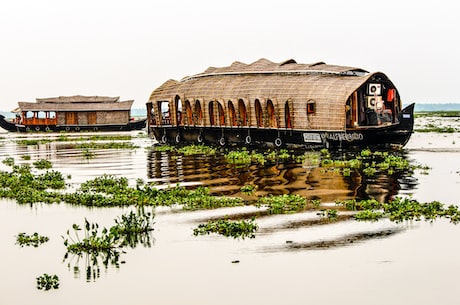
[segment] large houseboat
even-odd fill
[[[17,116],[12,120],[6,120],[4,116],[0,114],[0,127],[13,132],[44,131],[66,131],[70,132],[87,131],[106,131],[137,130],[145,128],[147,118],[134,120],[131,116],[131,108],[134,100],[120,101],[119,97],[89,96],[78,96],[64,96],[49,98],[37,98],[35,103],[27,102],[18,102],[18,108],[13,111]]]
[[[321,62],[310,64],[300,64],[291,59],[280,63],[275,63],[265,59],[261,59],[251,64],[235,62],[231,66],[218,68],[212,67],[201,73],[178,80],[169,80],[153,91],[147,104],[148,132],[161,143],[212,143],[223,145],[234,143],[243,145],[268,144],[277,147],[288,145],[336,147],[380,145],[402,147],[407,143],[412,133],[414,120],[413,115],[414,103],[403,109],[399,93],[392,81],[384,74],[380,72],[371,73],[359,68],[331,65]]]

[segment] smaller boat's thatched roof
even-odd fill
[[[135,100],[121,101],[119,97],[91,96],[85,96],[78,95],[74,96],[63,96],[47,98],[36,98],[37,103],[27,102],[18,102],[18,107],[14,112],[27,111],[129,111],[131,108],[134,101]]]
[[[97,96],[88,96],[76,95],[74,96],[64,96],[45,98],[38,98],[36,99],[37,103],[91,103],[112,103],[120,101],[120,97]]]

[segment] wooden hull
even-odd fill
[[[242,145],[246,146],[255,145],[264,145],[278,147],[293,146],[297,147],[301,146],[306,147],[347,147],[388,146],[397,146],[402,147],[408,142],[413,131],[414,120],[413,116],[414,104],[411,104],[401,111],[398,118],[398,123],[383,125],[362,127],[358,128],[339,131],[323,130],[306,130],[278,128],[237,127],[221,126],[175,126],[171,125],[157,126],[150,126],[149,132],[159,143],[182,144],[201,143],[214,144],[222,146],[229,145]]]
[[[95,125],[27,125],[15,124],[7,121],[3,115],[0,115],[0,127],[8,131],[13,132],[59,132],[63,131],[68,132],[93,131],[125,131],[140,130],[146,127],[146,119],[131,121],[126,124],[117,124]]]

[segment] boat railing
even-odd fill
[[[24,125],[56,125],[57,123],[57,118],[25,118],[21,123]]]

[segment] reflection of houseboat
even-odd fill
[[[322,62],[311,64],[298,64],[293,59],[280,63],[274,63],[265,59],[261,59],[249,65],[235,61],[231,66],[220,68],[209,67],[205,72],[185,78],[180,81],[169,80],[153,91],[147,104],[149,134],[161,143],[204,142],[220,144],[235,143],[243,144],[268,143],[278,147],[286,144],[305,145],[341,146],[390,145],[405,145],[410,138],[413,128],[413,104],[403,109],[398,90],[385,74],[379,72],[369,73],[363,69],[331,65]]]
[[[30,131],[82,131],[80,130],[101,131],[136,130],[144,128],[146,124],[146,118],[141,120],[132,120],[130,114],[133,100],[125,101],[119,101],[119,97],[81,96],[68,96],[62,97],[36,99],[37,103],[23,102],[18,102],[18,107],[15,111],[16,117],[12,122],[5,120],[4,116],[0,116],[0,126],[9,131],[17,131],[21,132]]]

